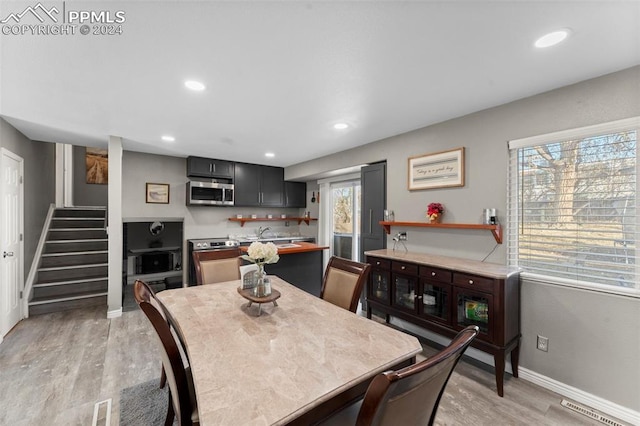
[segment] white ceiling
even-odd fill
[[[640,1],[468,1],[378,2],[370,1],[202,2],[130,2],[66,1],[67,10],[125,11],[126,20],[122,25],[123,35],[0,35],[0,115],[31,139],[105,147],[108,135],[122,136],[126,150],[181,156],[194,155],[286,166],[357,146],[549,90],[640,64]],[[532,46],[536,38],[557,28],[571,28],[572,36],[563,44],[541,51]],[[37,3],[1,1],[0,20]],[[208,88],[202,93],[188,92],[182,84],[187,77],[203,81]],[[336,122],[349,122],[350,129],[338,131],[331,127]],[[163,134],[176,136],[174,144],[160,141]],[[62,9],[63,1],[42,3]],[[277,154],[273,159],[263,157],[267,150]]]

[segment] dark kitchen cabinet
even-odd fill
[[[397,254],[390,250],[374,250],[366,253],[366,261],[372,265],[367,294],[367,316],[371,318],[373,308],[384,313],[387,321],[393,316],[445,336],[452,337],[468,325],[477,325],[481,331],[471,345],[494,356],[497,391],[503,397],[503,384],[506,355],[510,353],[514,378],[518,376],[520,329],[520,283],[519,270],[503,266],[468,260],[414,253]],[[390,268],[390,289],[377,292],[385,278],[389,276]],[[388,293],[391,297],[391,301],[384,299]]]
[[[361,168],[361,223],[360,246],[360,259],[364,259],[364,251],[386,248],[387,235],[384,229],[379,223],[383,218],[386,205],[386,163],[378,163]]]
[[[307,196],[306,191],[306,182],[295,182],[287,181],[284,183],[285,193],[285,207],[306,208],[306,200]]]
[[[284,168],[242,163],[235,163],[234,180],[234,194],[236,206],[249,206],[284,207]]]
[[[229,161],[190,156],[187,159],[187,177],[216,178],[233,179],[234,175],[234,163]]]

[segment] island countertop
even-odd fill
[[[330,248],[327,246],[321,246],[313,243],[300,241],[300,242],[289,243],[283,244],[275,244],[278,249],[278,254],[281,255],[310,252],[319,251],[325,250]],[[241,246],[240,248],[245,254],[247,251],[249,246]]]

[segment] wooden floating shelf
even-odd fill
[[[436,228],[463,229],[490,230],[498,244],[502,244],[502,227],[498,224],[494,225],[484,224],[470,224],[448,223],[411,222],[389,221],[380,221],[379,223],[383,226],[387,234],[391,234],[391,227],[394,226]]]
[[[229,221],[236,222],[240,222],[242,228],[246,222],[256,222],[261,221],[259,222],[270,221],[297,221],[299,226],[304,221],[308,226],[311,221],[317,221],[317,218],[297,217],[291,217],[283,218],[279,217],[275,218],[239,218],[233,217],[228,219]]]

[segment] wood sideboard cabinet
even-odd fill
[[[448,337],[452,337],[468,325],[477,325],[481,331],[471,346],[494,356],[497,392],[502,398],[506,354],[510,353],[514,378],[518,376],[518,364],[520,337],[520,275],[518,270],[500,265],[455,258],[415,253],[400,253],[385,249],[365,252],[366,262],[372,265],[366,292],[367,302],[367,317],[371,318],[373,309],[383,312],[387,321],[393,316]]]

